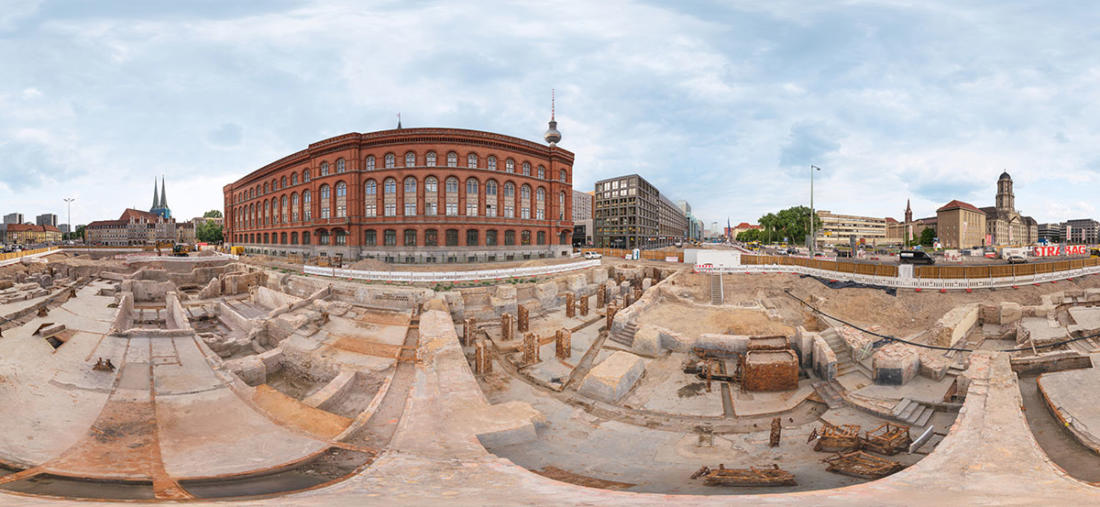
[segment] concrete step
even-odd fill
[[[899,417],[904,411],[911,407],[915,403],[910,399],[904,398],[897,403],[892,411],[892,415],[895,417]]]
[[[924,409],[920,416],[913,420],[913,426],[920,428],[924,428],[928,423],[934,414],[934,408],[930,407],[924,407]]]
[[[839,408],[843,407],[847,404],[837,390],[835,385],[829,382],[817,381],[812,384],[813,387],[818,394],[826,403],[831,408]]]

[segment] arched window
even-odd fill
[[[340,218],[347,217],[347,184],[341,181],[337,183],[335,187],[336,193],[336,207],[335,216]]]
[[[478,190],[479,185],[477,179],[472,177],[467,179],[466,186],[466,216],[477,216],[478,214],[479,201]]]
[[[323,184],[319,189],[320,195],[320,218],[326,219],[331,217],[331,189],[327,184]]]
[[[364,231],[363,240],[364,246],[376,246],[377,243],[376,232],[375,230],[368,230],[370,229]]]
[[[485,185],[486,202],[485,205],[485,215],[488,217],[495,217],[497,213],[497,196],[498,186],[496,180],[488,180]]]
[[[567,181],[567,171],[563,169],[559,171],[559,180],[563,183]]]
[[[385,169],[390,169],[395,167],[395,155],[392,153],[388,153],[384,155]]]
[[[488,169],[493,171],[497,170],[497,160],[495,156],[491,155],[487,158],[487,167]]]
[[[366,171],[374,171],[376,166],[375,165],[376,163],[375,158],[372,154],[366,157],[365,161]]]
[[[338,174],[345,173],[346,169],[346,163],[344,159],[343,158],[339,158],[336,162],[336,173]]]
[[[531,207],[531,190],[529,185],[523,184],[520,189],[520,218],[525,219],[530,219],[531,215],[530,211]]]
[[[417,231],[414,229],[404,229],[404,246],[416,246],[417,235]]]
[[[298,243],[298,232],[291,232],[290,237],[290,244],[293,245],[297,245]]]
[[[310,245],[311,243],[311,239],[310,232],[306,231],[302,233],[302,244],[305,245]]]
[[[284,245],[287,244],[287,233],[285,232],[281,232],[280,234],[280,238],[279,243]]]
[[[521,245],[527,246],[531,244],[531,231],[525,230],[521,232]]]
[[[531,166],[529,162],[524,162],[522,166],[522,174],[526,176],[530,176],[531,174]]]
[[[433,176],[428,176],[425,180],[424,186],[425,188],[425,216],[436,216],[438,213],[438,184],[437,179]]]
[[[397,180],[391,177],[385,179],[383,183],[384,191],[383,199],[384,207],[384,216],[396,216],[397,203],[396,190]]]
[[[446,205],[445,212],[446,216],[458,216],[458,187],[459,183],[456,177],[450,176],[445,181],[445,195]]]
[[[298,222],[300,219],[300,211],[299,204],[300,206],[299,196],[296,192],[291,194],[291,222]]]
[[[545,189],[541,186],[536,189],[536,219],[541,220],[545,220],[545,208],[546,200]]]
[[[415,177],[409,176],[404,179],[404,216],[416,216],[417,200],[417,181]]]
[[[434,229],[426,229],[425,232],[425,246],[438,246],[438,231]]]
[[[514,218],[515,194],[515,188],[514,184],[510,182],[505,182],[503,189],[503,193],[504,201],[502,205],[503,217],[508,218]]]
[[[546,171],[544,166],[540,165],[537,168],[537,178],[541,179],[545,179],[546,177]]]
[[[311,192],[308,190],[304,190],[302,194],[303,207],[303,211],[304,221],[312,221],[312,209]],[[308,233],[303,235],[303,244],[308,244]]]
[[[288,199],[286,195],[281,196],[281,207],[280,218],[282,223],[286,223],[288,219]]]
[[[416,157],[414,152],[410,151],[405,154],[405,167],[414,167],[416,164]]]
[[[504,246],[515,246],[515,231],[511,230],[506,230],[504,236]]]
[[[506,159],[505,167],[505,171],[508,173],[514,173],[515,171],[515,162],[511,158],[507,158],[509,159]]]
[[[329,245],[329,234],[327,230],[321,230],[317,232],[318,238],[318,245]]]
[[[437,163],[437,159],[435,151],[429,151],[426,155],[426,165],[430,167],[435,167]]]
[[[268,184],[269,183],[265,182],[263,184],[263,194],[267,194],[269,190]]]
[[[561,192],[559,195],[559,208],[558,206],[559,214],[559,220],[565,220],[565,192]]]
[[[468,229],[466,233],[466,246],[478,246],[479,242],[479,234],[477,229]]]
[[[264,211],[263,220],[263,224],[266,225],[269,223],[270,212],[269,207],[269,202],[266,200],[263,201]]]
[[[456,152],[448,152],[446,158],[447,156],[447,167],[457,167],[457,162],[458,158]]]
[[[477,168],[478,161],[478,157],[475,153],[471,153],[467,155],[467,168]]]
[[[364,201],[365,205],[365,209],[364,216],[369,217],[373,217],[377,216],[377,186],[375,180],[369,178],[364,184],[364,191],[365,197]]]
[[[291,176],[291,185],[297,185],[298,183],[298,177],[297,173],[292,173]]]
[[[309,169],[305,169],[303,172],[303,176],[302,176],[304,184],[305,183],[307,183],[311,181],[311,173]]]
[[[396,230],[390,229],[384,230],[384,246],[396,246]]]
[[[280,182],[280,188],[285,188],[287,185],[287,180],[286,176],[282,176]]]
[[[329,175],[329,165],[327,161],[321,163],[319,169],[319,175],[322,177]]]
[[[248,209],[249,209],[248,214],[248,226],[251,227],[255,224],[255,207],[254,202],[253,204],[249,204]]]
[[[485,246],[497,246],[497,230],[487,230],[485,237]]]
[[[537,236],[537,240],[536,244],[539,245],[545,245],[546,243],[546,235],[545,231],[537,231],[536,238]]]
[[[458,229],[447,229],[445,232],[445,246],[458,246]]]

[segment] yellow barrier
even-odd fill
[[[19,258],[30,255],[42,253],[58,249],[58,247],[49,247],[45,248],[42,248],[30,250],[0,254],[0,262]]]

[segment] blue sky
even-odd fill
[[[765,212],[809,202],[809,164],[824,168],[815,179],[816,207],[840,212],[900,218],[908,197],[918,218],[952,199],[992,206],[997,176],[1006,169],[1015,179],[1017,208],[1043,222],[1097,216],[1095,190],[1100,179],[1100,30],[1100,4],[1089,2],[715,2],[592,2],[262,1],[120,2],[0,0],[0,212],[58,213],[65,222],[63,197],[74,196],[73,222],[117,217],[125,206],[149,208],[154,177],[167,175],[169,204],[178,218],[221,207],[221,185],[330,135],[392,128],[400,111],[406,126],[470,127],[539,141],[548,121],[550,88],[557,88],[560,144],[576,153],[575,187],[588,191],[599,178],[640,173],[674,199],[687,199],[706,222],[754,221]]]

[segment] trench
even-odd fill
[[[1076,440],[1073,436],[1050,411],[1038,388],[1037,381],[1038,375],[1026,375],[1019,376],[1018,383],[1021,392],[1025,417],[1036,440],[1043,452],[1069,475],[1079,480],[1090,482],[1100,482],[1100,456]]]

